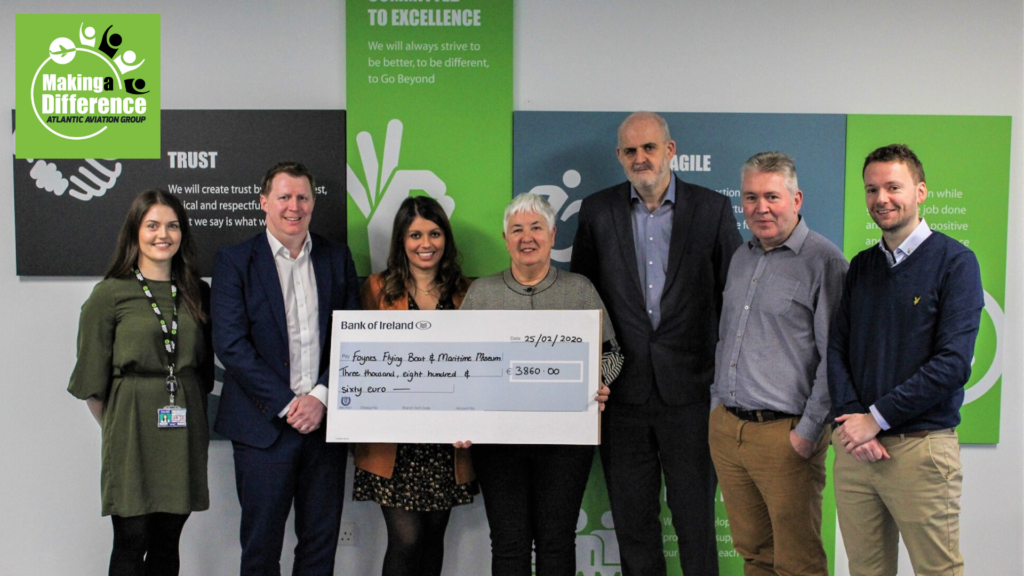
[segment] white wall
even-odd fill
[[[1020,246],[1024,239],[1021,146],[1024,101],[1024,4],[1020,1],[961,2],[907,1],[712,3],[676,0],[586,1],[519,0],[515,7],[515,108],[522,110],[622,110],[1013,115],[1009,246]],[[104,574],[111,538],[109,522],[99,517],[99,431],[83,405],[64,391],[73,363],[78,309],[95,281],[16,277],[11,164],[0,162],[0,368],[0,463],[0,574]],[[21,12],[153,12],[162,14],[164,107],[170,109],[345,108],[344,7],[340,1],[262,2],[239,9],[235,3],[117,1],[72,2],[7,0],[0,8],[0,117],[14,107],[14,14]],[[965,487],[962,502],[962,546],[970,574],[1015,575],[1024,573],[1024,541],[1022,393],[1023,354],[1005,357],[1001,443],[997,446],[964,446]],[[183,575],[226,574],[238,571],[238,513],[229,445],[215,442],[210,459],[211,511],[193,515],[183,534]],[[450,562],[446,574],[487,572],[488,544],[481,505],[456,510],[448,537]],[[338,573],[370,574],[383,554],[379,513],[370,504],[346,505],[345,520],[357,522],[357,548],[340,548]],[[1024,252],[1010,250],[1006,302],[1008,350],[1022,350]],[[13,154],[10,138],[0,138],[0,158]]]

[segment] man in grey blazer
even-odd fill
[[[729,200],[714,191],[678,180],[668,168],[676,150],[664,118],[647,111],[631,114],[619,127],[617,156],[629,181],[593,194],[582,202],[570,269],[589,277],[605,303],[626,359],[605,411],[601,454],[621,556],[623,576],[666,575],[662,538],[660,486],[664,474],[672,520],[678,538],[680,563],[686,576],[718,575],[718,561],[714,524],[714,498],[716,481],[708,447],[708,419],[722,294],[731,257],[742,242]]]

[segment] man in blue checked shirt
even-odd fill
[[[826,358],[830,322],[838,304],[848,264],[840,249],[811,229],[799,213],[803,200],[793,159],[779,152],[762,152],[751,157],[742,167],[741,198],[746,221],[755,236],[733,254],[723,299],[709,429],[711,452],[728,515],[735,549],[745,560],[745,574],[828,575],[827,561],[821,537],[822,495],[826,477],[825,462],[830,435]]]

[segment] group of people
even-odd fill
[[[114,537],[109,574],[178,574],[178,538],[190,512],[208,509],[206,400],[212,387],[214,352],[226,370],[215,430],[232,441],[241,520],[241,574],[279,574],[286,520],[294,506],[297,541],[293,575],[332,575],[340,527],[348,447],[325,440],[330,314],[334,310],[603,310],[602,375],[596,400],[603,411],[601,455],[624,576],[666,574],[661,521],[662,481],[679,544],[679,562],[686,575],[718,575],[714,496],[720,484],[735,545],[748,575],[827,575],[821,531],[826,448],[835,446],[834,479],[839,520],[853,575],[895,575],[900,535],[918,575],[963,574],[958,525],[961,476],[956,432],[984,301],[977,258],[958,242],[930,229],[918,211],[928,192],[918,156],[903,144],[879,148],[866,157],[863,172],[867,208],[883,238],[850,261],[799,214],[803,198],[792,157],[774,151],[755,154],[741,168],[741,203],[752,240],[743,243],[728,198],[675,177],[669,167],[676,148],[663,117],[638,111],[620,125],[616,152],[628,181],[586,197],[579,212],[570,272],[551,266],[556,216],[542,197],[523,193],[506,208],[502,229],[511,267],[473,282],[463,276],[451,224],[438,202],[426,196],[407,198],[395,218],[386,270],[359,283],[349,249],[310,232],[316,181],[303,165],[286,161],[272,168],[263,179],[260,203],[266,214],[266,232],[217,253],[211,290],[199,277],[187,214],[174,195],[152,189],[136,197],[125,220],[111,266],[82,309],[71,393],[85,400],[103,429],[102,512],[112,518]],[[354,499],[379,503],[389,533],[383,575],[440,574],[450,510],[482,492],[490,531],[494,575],[531,575],[557,575],[575,575],[575,528],[594,453],[588,446],[476,445],[469,440],[450,444],[354,444]]]

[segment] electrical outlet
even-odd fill
[[[339,541],[338,542],[340,546],[355,546],[355,523],[351,522],[342,522],[340,525]]]

